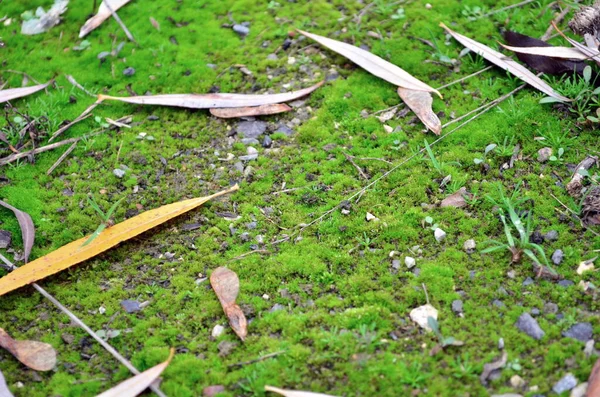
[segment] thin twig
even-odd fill
[[[135,44],[139,46],[138,42],[135,39],[126,26],[117,14],[106,0],[103,0],[103,4],[108,8],[114,18],[123,30],[130,41],[134,42]]]
[[[262,361],[266,359],[271,358],[285,353],[288,351],[279,351],[277,352],[271,353],[252,360],[228,365],[229,368],[234,367],[247,365]]]
[[[382,158],[364,157],[360,157],[362,158],[358,158],[359,160],[364,161],[370,161],[368,160],[379,161],[384,162],[390,165],[394,164],[393,163],[389,161]]]
[[[430,304],[430,302],[426,286],[424,283],[422,283],[422,287],[425,294],[427,304]]]
[[[70,153],[74,150],[77,145],[78,141],[75,141],[59,158],[48,170],[46,174],[49,175],[61,164]]]
[[[570,11],[570,7],[568,4],[556,17],[553,21],[553,23],[557,25],[562,22],[562,21]],[[554,29],[551,23],[544,34],[541,38],[541,40],[545,41],[549,39],[553,33]]]
[[[66,74],[65,76],[70,83],[77,88],[78,88],[88,95],[94,97],[96,97],[96,95],[95,95],[89,91],[87,89],[77,82],[73,76]]]
[[[279,191],[277,191],[270,194],[274,195],[278,195],[284,193],[286,193],[298,190],[305,189],[305,187],[295,187],[297,188],[292,188],[286,189]]]
[[[132,364],[109,344],[99,336],[72,312],[60,303],[57,299],[36,283],[31,284],[38,292],[52,303],[65,314],[74,322],[84,330],[122,364],[129,369],[132,373],[136,375],[140,373]],[[0,253],[0,258],[11,270],[15,270],[18,268]],[[166,395],[154,384],[148,387],[161,397],[166,397]]]
[[[101,102],[99,99],[87,108],[74,120],[64,126],[60,128],[55,132],[53,133],[48,142],[52,142],[56,138],[75,124],[85,119],[91,115],[92,110],[94,110]]]
[[[579,221],[581,226],[585,229],[589,231],[596,236],[600,236],[600,234],[595,231],[587,226],[579,216],[576,212],[566,205],[553,194],[551,192],[550,195],[566,209]]]
[[[354,156],[352,156],[349,154],[345,152],[342,152],[345,157],[355,168],[359,173],[359,174],[363,179],[368,180],[370,179],[370,176],[363,171],[362,168],[357,165],[354,161]]]
[[[261,250],[256,250],[247,252],[229,260],[228,262],[233,262],[233,261],[241,259],[245,257],[256,253],[265,254],[271,254],[271,252],[265,249],[259,249]]]

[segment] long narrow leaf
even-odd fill
[[[49,86],[53,81],[49,81],[48,83],[36,85],[35,86],[18,88],[2,90],[0,90],[0,103],[2,103],[18,98],[30,95],[37,92],[42,90]]]
[[[265,385],[265,391],[273,392],[281,395],[285,397],[334,397],[326,394],[303,391],[298,391],[281,389],[273,386]]]
[[[236,108],[220,108],[208,109],[213,116],[221,118],[234,118],[254,116],[269,115],[286,112],[292,110],[292,108],[285,104],[277,103],[279,104],[273,104],[257,106]]]
[[[19,268],[0,279],[0,296],[26,285],[44,278],[91,258],[121,243],[165,222],[193,209],[212,199],[238,190],[238,186],[236,185],[228,189],[209,196],[186,200],[163,206],[153,210],[149,210],[106,229],[88,245],[82,247],[88,236],[72,242]]]
[[[437,135],[440,135],[442,128],[441,122],[436,114],[432,111],[432,104],[433,100],[431,94],[428,92],[412,90],[398,87],[397,91],[400,97],[406,104],[417,116],[421,120],[425,126]]]
[[[96,396],[99,397],[133,397],[137,396],[150,386],[161,374],[169,364],[173,357],[174,353],[174,349],[171,349],[169,357],[166,361],[151,368],[129,379],[106,391]]]
[[[551,22],[553,26],[561,36],[567,40],[571,45],[579,50],[590,58],[591,58],[599,64],[600,64],[600,51],[597,49],[589,47],[580,43],[575,40],[568,37],[558,28],[554,22]]]
[[[505,48],[514,52],[532,55],[536,55],[548,57],[570,59],[584,60],[588,60],[589,56],[586,55],[577,49],[573,47],[516,47],[507,45],[500,43],[501,46]]]
[[[399,67],[367,51],[352,45],[325,37],[299,30],[298,31],[302,34],[314,40],[333,51],[347,58],[370,73],[397,86],[413,90],[431,92],[435,93],[441,98],[441,94],[435,89],[414,77]]]
[[[109,18],[112,14],[110,10],[104,3],[108,1],[111,8],[116,11],[120,8],[132,0],[103,0],[100,4],[97,14],[87,20],[80,30],[79,38],[82,38],[88,34],[102,24],[105,20]]]
[[[444,23],[439,24],[443,28],[458,41],[463,45],[484,58],[514,75],[520,79],[544,93],[550,96],[565,102],[570,102],[572,100],[559,94],[550,86],[522,65],[487,46],[451,30]]]
[[[22,234],[23,243],[24,247],[24,258],[25,262],[27,262],[32,249],[35,237],[35,228],[31,216],[25,212],[22,211],[1,200],[0,201],[0,205],[12,211],[15,215],[19,224]]]
[[[198,109],[225,108],[234,108],[265,105],[292,101],[307,95],[311,93],[322,85],[323,81],[312,86],[301,90],[286,93],[262,95],[255,95],[233,94],[226,93],[218,94],[171,94],[146,96],[118,97],[103,95],[98,96],[99,100],[115,100],[134,104],[147,105],[157,105]]]

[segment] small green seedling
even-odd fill
[[[97,124],[101,127],[104,128],[108,128],[110,125],[99,116],[95,116],[94,119]]]
[[[549,157],[549,161],[554,162],[558,162],[562,161],[562,157],[564,153],[564,148],[560,147],[558,150],[557,155],[553,155]]]
[[[395,13],[391,15],[391,18],[395,20],[397,20],[406,18],[405,12],[404,8],[398,8]]]
[[[438,161],[433,152],[427,140],[425,139],[424,141],[425,149],[434,169],[441,175],[444,175],[444,171],[443,168],[447,165],[456,165],[460,166],[460,163],[456,162],[450,162],[446,163]]]
[[[488,154],[496,149],[497,145],[497,144],[492,143],[492,144],[487,145],[484,151],[483,157],[481,158],[475,158],[474,161],[475,164],[480,164],[484,162]]]
[[[432,217],[428,216],[424,219],[423,227],[426,228],[426,227],[430,229],[435,231],[439,226],[438,223],[434,223],[434,221]],[[424,225],[427,224],[428,226]]]
[[[99,206],[95,200],[92,195],[90,199],[88,196],[88,204],[97,211],[102,219],[102,223],[98,226],[94,233],[85,241],[82,247],[86,246],[99,236],[100,233],[108,227],[112,226],[111,218],[118,205],[122,202],[124,198],[119,199],[118,201],[111,206],[106,214]]]
[[[456,340],[453,336],[448,337],[444,337],[441,333],[439,329],[439,325],[437,320],[431,316],[427,318],[429,326],[436,335],[442,348],[449,346],[461,346],[464,344],[462,341]]]
[[[87,40],[83,40],[80,44],[74,46],[73,49],[75,51],[83,51],[91,47],[91,43]]]

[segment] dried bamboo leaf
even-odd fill
[[[432,107],[433,100],[431,95],[429,92],[419,91],[398,87],[398,93],[400,97],[406,104],[417,116],[421,120],[425,126],[437,135],[441,135],[442,127],[441,123],[437,115],[433,112]]]
[[[0,201],[0,206],[4,207],[12,211],[15,215],[19,224],[21,230],[24,248],[24,258],[25,262],[27,262],[31,252],[33,245],[35,237],[35,227],[32,220],[31,216],[25,212],[22,211],[1,200]]]
[[[121,243],[165,222],[193,209],[216,197],[238,190],[238,186],[236,185],[231,188],[209,196],[181,201],[144,212],[115,225],[107,228],[88,244],[84,246],[82,245],[89,240],[89,236],[72,242],[19,268],[0,279],[0,296],[26,285],[42,279],[93,257]]]
[[[111,8],[116,11],[126,4],[132,0],[103,0],[100,5],[97,14],[87,20],[80,30],[79,39],[84,37],[103,23],[107,19],[112,15],[111,11],[104,3],[108,1]]]
[[[347,58],[370,73],[397,86],[418,91],[432,92],[436,94],[441,98],[441,94],[435,89],[414,77],[399,67],[367,51],[352,45],[325,37],[299,30],[298,31],[302,34],[314,40],[333,51]]]
[[[96,396],[99,397],[133,397],[137,396],[141,393],[157,380],[157,379],[166,368],[168,366],[174,355],[174,349],[171,349],[169,357],[166,361],[151,368],[133,377]]]
[[[35,86],[18,88],[4,90],[0,90],[0,103],[2,103],[18,98],[30,95],[44,89],[53,82],[51,79],[48,83],[36,85]]]
[[[250,107],[228,108],[214,108],[208,109],[213,116],[221,118],[233,118],[254,116],[269,115],[290,111],[292,108],[285,104],[269,104],[265,105]]]
[[[321,393],[317,393],[304,391],[298,391],[281,389],[273,386],[265,385],[265,391],[268,391],[279,394],[285,397],[335,397],[330,395]]]
[[[600,51],[595,48],[591,48],[576,41],[576,40],[572,39],[567,36],[558,28],[554,22],[551,22],[553,26],[561,36],[567,40],[571,45],[579,50],[593,60],[600,64]]]
[[[540,91],[563,102],[570,102],[572,100],[561,95],[555,91],[551,87],[522,65],[485,45],[451,30],[444,23],[439,24],[443,28],[458,41],[463,45],[484,58],[514,75],[528,84],[534,87]]]
[[[48,371],[53,369],[56,364],[56,352],[52,346],[46,343],[36,341],[22,340],[15,340],[4,330],[0,327],[0,346],[9,352],[22,363],[32,369],[39,371]]]
[[[587,60],[590,58],[577,49],[573,47],[561,47],[557,46],[547,47],[516,47],[507,45],[500,43],[501,46],[507,49],[518,53],[548,57],[582,60]]]
[[[236,300],[239,293],[239,279],[236,273],[229,269],[223,267],[219,267],[213,271],[210,277],[210,282],[212,287],[220,302],[232,328],[243,342],[247,334],[247,321],[240,307],[236,304]]]
[[[10,391],[7,385],[4,377],[1,371],[0,372],[0,397],[14,397],[14,396]]]
[[[229,93],[215,94],[172,94],[126,97],[116,97],[104,95],[98,95],[98,100],[115,100],[134,104],[147,105],[157,105],[198,109],[231,108],[249,107],[273,104],[291,101],[310,94],[324,83],[320,82],[312,86],[301,90],[286,93],[262,95],[228,94]]]

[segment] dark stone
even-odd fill
[[[463,312],[463,301],[461,300],[454,300],[451,305],[452,311],[456,314],[462,314]]]
[[[329,73],[328,73],[326,77],[326,81],[331,81],[335,80],[339,78],[339,73],[337,71],[333,71]]]
[[[275,133],[282,133],[286,135],[287,136],[292,136],[294,133],[294,131],[285,124],[281,122],[275,131]]]
[[[266,135],[263,140],[262,145],[265,148],[270,148],[272,145],[272,140],[270,136]]]
[[[260,121],[243,121],[239,123],[236,129],[237,133],[245,138],[257,138],[265,132],[267,127],[267,123]]]
[[[133,76],[135,73],[135,69],[132,67],[128,67],[123,71],[123,75],[128,76]]]
[[[140,304],[138,301],[134,300],[123,300],[122,302],[121,300],[121,305],[126,312],[129,313],[139,312],[141,309]]]
[[[560,265],[562,263],[564,255],[562,250],[558,249],[551,255],[552,262],[556,265]]]
[[[285,51],[286,50],[291,46],[293,42],[290,38],[286,38],[283,43],[282,45],[282,49]]]
[[[558,283],[559,286],[566,288],[571,286],[574,285],[574,282],[570,280],[560,280]]]
[[[11,232],[4,230],[0,230],[0,249],[4,249],[8,248],[11,244],[12,237]]]
[[[583,342],[587,342],[588,340],[592,339],[593,333],[593,328],[591,324],[587,322],[578,323],[571,326],[568,330],[563,332],[562,335],[565,337],[572,338]]]
[[[536,320],[528,313],[523,313],[519,318],[516,324],[517,328],[528,335],[537,340],[542,339],[545,333],[541,328]]]
[[[558,240],[559,236],[558,232],[554,230],[552,230],[548,232],[543,236],[546,241],[554,241]]]
[[[242,233],[240,236],[240,240],[243,242],[247,242],[250,241],[250,237],[249,233]]]
[[[530,242],[533,243],[537,244],[541,244],[544,242],[544,238],[542,234],[538,231],[534,231],[530,237]]]
[[[558,307],[555,303],[549,302],[548,302],[544,304],[543,310],[545,314],[554,314],[558,312]]]
[[[158,116],[154,115],[151,115],[147,117],[147,120],[150,121],[158,121],[160,118]]]
[[[62,190],[62,193],[64,196],[71,197],[75,194],[74,193],[71,189],[67,188],[66,188]]]

